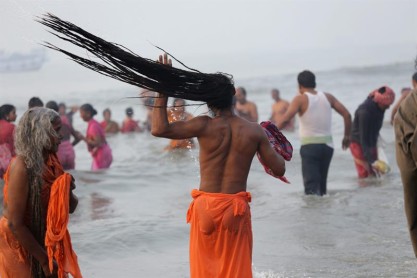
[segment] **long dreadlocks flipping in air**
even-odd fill
[[[206,102],[208,106],[219,109],[230,107],[232,103],[233,96],[235,92],[232,76],[222,73],[218,73],[208,74],[186,67],[188,70],[178,69],[140,56],[115,43],[108,42],[86,31],[70,22],[62,20],[56,16],[49,13],[35,20],[52,29],[52,34],[75,45],[85,49],[103,61],[105,63],[98,63],[88,59],[83,58],[46,42],[44,45],[50,48],[63,53],[68,56],[74,61],[87,68],[113,78],[129,84],[164,94],[170,97]]]

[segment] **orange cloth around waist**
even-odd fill
[[[191,203],[187,213],[187,222],[191,223],[190,238],[190,270],[192,278],[208,278],[212,277],[221,278],[252,278],[252,233],[250,207],[248,203],[252,200],[249,192],[240,192],[235,194],[209,193],[194,189],[191,193],[194,200]]]
[[[55,259],[58,265],[58,277],[61,278],[67,277],[65,273],[70,273],[75,278],[81,278],[82,276],[78,264],[77,257],[74,251],[73,252],[70,236],[67,227],[69,219],[69,202],[70,186],[72,178],[68,173],[64,173],[56,179],[52,185],[51,190],[48,208],[47,219],[47,229],[45,239],[45,245],[47,250],[49,261],[49,266],[52,271],[53,265],[53,259]]]
[[[8,226],[8,221],[4,216],[0,220],[0,277],[3,278],[30,278],[31,276],[30,262],[28,261],[26,252],[25,251],[17,240]]]

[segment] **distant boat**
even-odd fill
[[[20,53],[16,52],[9,54],[7,54],[0,50],[0,73],[24,72],[27,71],[35,71],[40,69],[46,60],[46,54],[44,49],[34,49],[27,53]]]

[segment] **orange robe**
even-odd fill
[[[57,261],[59,269],[59,277],[67,277],[65,272],[70,273],[76,278],[82,277],[79,269],[76,256],[72,249],[69,234],[66,228],[68,221],[69,199],[71,176],[63,171],[56,154],[49,155],[42,177],[44,182],[42,186],[41,195],[45,218],[47,223],[46,236],[45,241],[47,246],[48,256],[51,263],[53,258]],[[31,278],[30,263],[28,259],[27,252],[15,237],[9,228],[7,219],[3,216],[0,220],[0,278]],[[4,205],[7,206],[7,189],[9,185],[9,168],[5,174],[4,197]],[[28,208],[25,217],[25,222],[28,226],[30,212]]]
[[[250,208],[249,204],[251,197],[250,192],[240,192],[235,194],[209,193],[194,189],[191,194],[194,199],[190,205],[187,215],[187,222],[191,223],[190,238],[190,266],[191,278],[252,278],[252,233]]]

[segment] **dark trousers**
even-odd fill
[[[325,144],[307,144],[300,147],[300,153],[302,161],[302,172],[305,191],[305,194],[310,195],[317,195],[321,196],[326,194],[327,190],[327,178],[328,172],[334,149]]]

